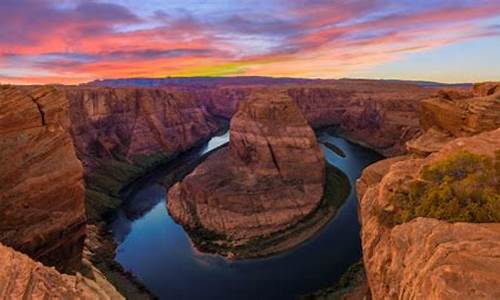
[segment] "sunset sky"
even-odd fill
[[[101,1],[67,0],[0,0],[0,83],[77,83],[106,78],[185,76],[226,76],[251,75],[326,78],[390,78],[428,80],[446,82],[471,82],[500,79],[500,0],[368,0],[364,1],[318,0],[247,0],[105,0]]]

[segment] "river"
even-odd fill
[[[299,295],[311,292],[333,284],[350,266],[361,258],[361,250],[359,234],[360,228],[357,217],[357,200],[355,186],[355,181],[366,166],[382,158],[381,156],[371,150],[349,142],[342,138],[330,134],[326,131],[322,131],[317,135],[320,142],[327,141],[337,146],[345,153],[345,159],[321,144],[328,163],[333,164],[347,175],[352,186],[350,195],[336,216],[318,234],[298,247],[272,257],[237,261],[230,261],[218,256],[200,253],[193,248],[186,232],[170,218],[166,208],[167,192],[165,187],[159,183],[162,178],[186,163],[192,163],[216,148],[228,142],[229,138],[228,133],[212,138],[207,144],[192,151],[167,167],[159,174],[147,177],[134,189],[110,226],[113,235],[118,244],[115,260],[132,273],[153,293],[163,299],[292,299]]]

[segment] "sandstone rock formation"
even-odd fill
[[[366,146],[386,156],[400,155],[406,152],[405,142],[416,136],[420,131],[418,120],[418,109],[420,100],[430,96],[434,91],[421,88],[410,84],[378,81],[352,80],[345,80],[328,86],[309,86],[289,88],[288,92],[295,100],[312,126],[317,127],[328,125],[337,125],[342,135],[355,142]]]
[[[468,136],[500,127],[500,83],[484,83],[475,85],[472,91],[442,91],[435,97],[422,101],[420,116],[420,122],[422,129],[426,130],[433,127],[452,135],[456,137]]]
[[[207,139],[220,127],[216,119],[209,115],[203,105],[192,95],[181,92],[162,89],[149,89],[119,88],[121,89],[72,87],[65,89],[70,105],[71,129],[78,157],[82,160],[85,172],[87,211],[89,222],[96,223],[107,217],[121,203],[120,192],[123,187],[155,166],[174,157],[179,153],[186,150]]]
[[[168,78],[155,80],[123,80],[96,82],[89,84],[99,86],[150,86],[176,88],[190,95],[201,102],[212,115],[229,119],[236,113],[239,103],[246,100],[253,94],[257,94],[267,91],[271,95],[281,92],[286,93],[296,101],[311,126],[316,127],[331,125],[338,125],[346,138],[365,145],[377,151],[386,156],[398,155],[406,152],[405,142],[411,139],[420,132],[417,109],[421,100],[429,97],[435,93],[435,89],[423,87],[417,83],[385,80],[302,80],[261,78],[217,79],[198,78],[193,80],[172,79]]]
[[[188,94],[161,89],[141,89],[79,88],[70,88],[67,92],[71,107],[70,114],[73,135],[78,154],[86,166],[93,166],[98,158],[114,158],[121,157],[127,159],[142,155],[150,155],[162,152],[168,155],[189,149],[194,145],[209,137],[218,129],[218,125],[197,99]]]
[[[500,295],[500,224],[449,223],[429,218],[418,218],[391,228],[380,223],[377,213],[381,209],[391,209],[388,200],[397,187],[417,176],[423,167],[441,160],[462,149],[483,155],[494,156],[496,151],[500,150],[500,128],[474,136],[455,139],[449,142],[438,151],[424,158],[399,157],[381,161],[365,169],[361,178],[357,183],[360,203],[359,214],[362,226],[362,238],[363,258],[373,299],[498,299]]]
[[[263,93],[262,95],[255,95],[249,100],[240,104],[240,109],[231,122],[230,145],[212,155],[181,182],[172,187],[168,194],[168,210],[175,220],[192,231],[201,229],[223,235],[230,241],[239,244],[280,231],[294,224],[315,210],[322,197],[325,172],[324,158],[312,130],[296,105],[287,95]]]
[[[91,280],[78,274],[74,276],[60,274],[53,268],[49,268],[21,253],[0,244],[0,288],[0,299],[109,299],[124,299],[105,278],[100,272],[92,268],[91,273],[94,278]]]
[[[85,218],[84,195],[82,180],[83,170],[80,162],[75,155],[75,150],[69,133],[70,121],[68,113],[68,103],[63,93],[52,87],[24,87],[0,86],[0,242],[27,254],[36,259],[62,270],[75,267],[80,263],[83,243],[85,235]]]
[[[473,89],[469,90],[453,89],[455,90],[442,90],[433,97],[422,101],[419,111],[419,119],[423,134],[407,142],[406,146],[410,153],[425,156],[437,151],[450,141],[458,137],[470,136],[484,131],[496,129],[500,126],[500,83],[487,82],[474,85]]]

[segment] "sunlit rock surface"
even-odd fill
[[[53,268],[49,268],[21,253],[0,244],[0,298],[3,299],[109,299],[124,299],[106,279],[99,271],[91,267],[92,280],[79,274],[73,276],[61,274]]]
[[[362,238],[363,258],[370,288],[374,299],[499,299],[500,292],[500,224],[496,223],[475,224],[471,223],[449,223],[429,218],[418,218],[391,228],[382,224],[377,216],[378,210],[391,208],[388,201],[397,187],[417,177],[423,167],[446,158],[458,151],[463,150],[493,157],[500,148],[500,129],[469,137],[454,139],[426,158],[398,157],[376,163],[365,169],[357,184],[359,197],[359,214],[362,226],[361,234]]]

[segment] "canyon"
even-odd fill
[[[314,143],[315,137],[307,123],[314,128],[335,125],[338,134],[390,157],[367,168],[357,183],[364,267],[371,294],[374,299],[435,297],[452,299],[458,295],[498,298],[498,274],[500,245],[498,224],[451,223],[429,218],[420,218],[389,228],[381,223],[375,211],[392,209],[387,202],[396,187],[418,175],[421,169],[442,160],[461,149],[493,157],[500,148],[500,85],[496,83],[477,84],[471,89],[461,87],[439,91],[408,82],[356,80],[275,83],[267,85],[261,82],[177,85],[137,88],[128,83],[119,88],[90,85],[77,87],[59,86],[0,86],[0,244],[0,260],[10,267],[0,271],[0,295],[46,295],[57,286],[54,296],[83,294],[77,275],[59,274],[81,272],[87,224],[103,225],[121,203],[120,194],[127,185],[159,165],[173,160],[181,153],[203,142],[224,128],[231,118],[231,145],[215,152],[192,173],[170,191],[169,210],[180,223],[193,224],[193,215],[207,229],[224,232],[240,242],[282,229],[290,222],[313,211],[321,198],[324,162]],[[280,190],[281,206],[270,207],[273,219],[262,209],[258,218],[249,213],[219,216],[220,204],[215,199],[244,194],[258,182],[253,173],[269,179],[269,190]],[[236,197],[226,210],[253,211],[260,205],[246,205]],[[106,273],[99,280],[111,298],[118,296],[106,281]],[[194,215],[190,201],[194,198],[205,204]],[[299,156],[305,160],[291,164],[290,157]],[[236,228],[245,228],[246,235],[238,235]],[[255,201],[263,201],[258,193],[252,195]],[[308,170],[306,179],[297,169]],[[221,178],[209,176],[216,169]],[[36,280],[26,278],[27,274],[36,274]],[[279,185],[285,181],[295,182],[287,186]],[[233,186],[224,180],[236,179]],[[84,275],[85,284],[92,285]]]

